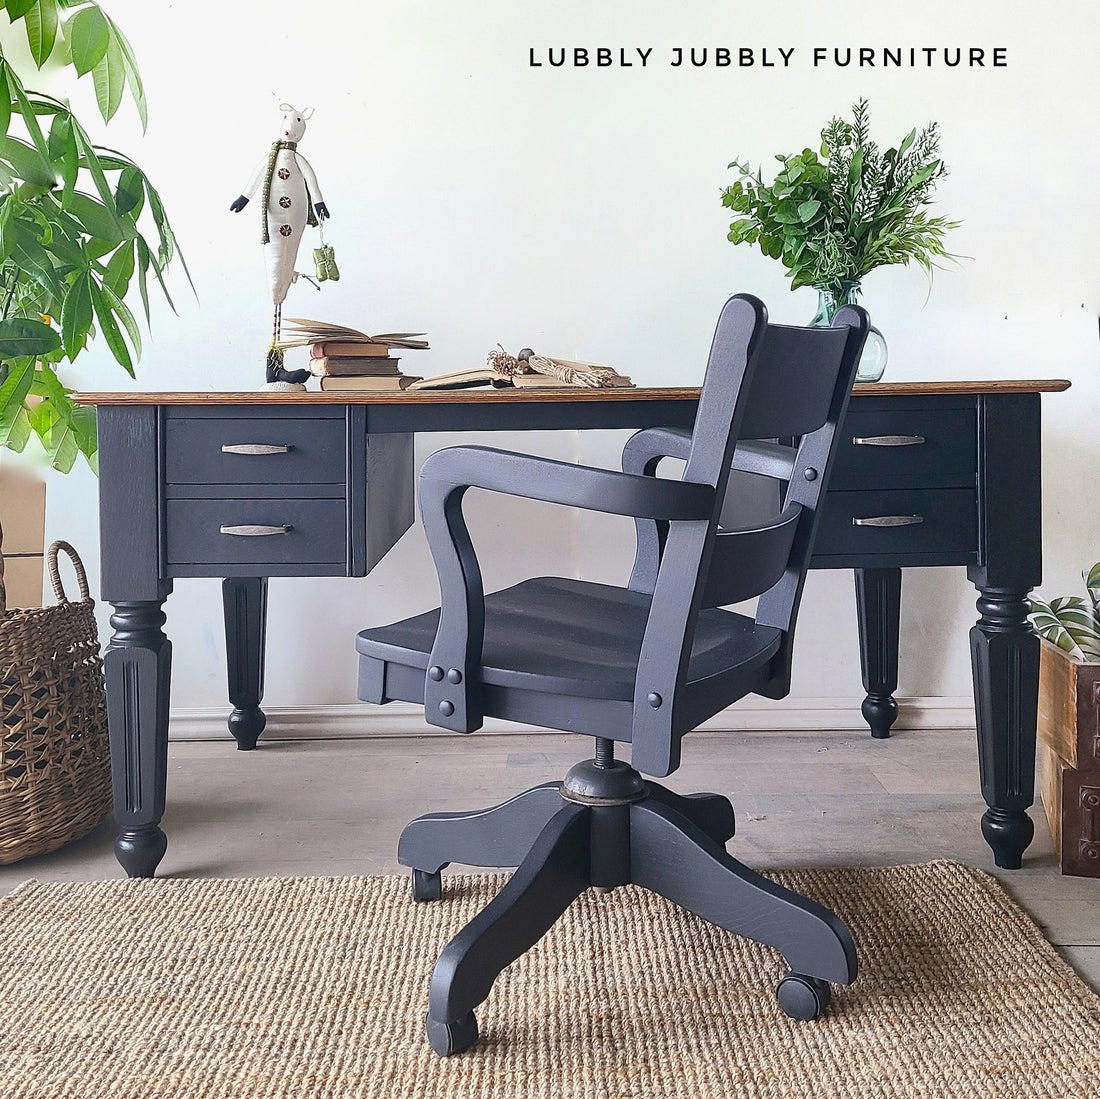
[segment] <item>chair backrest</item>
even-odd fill
[[[765,305],[750,295],[737,295],[724,304],[713,339],[693,433],[686,448],[683,480],[713,485],[716,504],[710,520],[660,525],[639,521],[639,554],[630,586],[652,592],[651,611],[639,659],[632,722],[632,762],[649,774],[668,774],[678,763],[680,738],[686,730],[683,689],[699,614],[706,608],[724,606],[759,595],[756,623],[782,630],[783,639],[758,693],[780,698],[789,691],[791,646],[794,626],[817,523],[819,497],[828,480],[838,425],[846,409],[857,364],[870,323],[864,310],[851,305],[838,312],[831,328],[797,328],[768,324]],[[720,530],[719,519],[731,466],[773,478],[783,485],[781,511],[770,521]],[[716,676],[712,713],[738,697],[723,697],[724,683]],[[694,699],[689,712],[699,713],[699,699]]]

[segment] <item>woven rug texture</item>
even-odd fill
[[[503,973],[478,1013],[482,1040],[463,1055],[439,1060],[424,1039],[423,1017],[431,968],[444,943],[501,887],[504,875],[446,876],[442,902],[414,904],[406,877],[209,880],[125,880],[64,884],[26,882],[0,903],[0,1095],[7,1099],[344,1099],[740,1099],[885,1097],[995,1099],[1100,1097],[1100,998],[1081,982],[993,878],[954,862],[911,866],[778,872],[769,876],[832,907],[850,926],[859,951],[860,976],[852,987],[836,987],[831,1011],[811,1024],[791,1021],[777,1008],[773,986],[786,969],[778,952],[721,931],[652,894],[633,888],[584,894],[536,947]]]

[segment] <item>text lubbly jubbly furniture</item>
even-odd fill
[[[105,658],[119,861],[130,876],[152,876],[168,842],[159,825],[164,810],[171,650],[162,607],[178,578],[222,577],[233,731],[241,748],[253,748],[261,731],[267,579],[273,576],[365,576],[414,520],[412,439],[415,432],[563,429],[691,428],[698,399],[698,389],[642,388],[610,390],[512,390],[367,394],[101,393],[80,396],[99,413],[102,598],[114,606],[112,639]],[[817,538],[811,567],[855,569],[866,717],[875,735],[886,736],[895,717],[901,572],[911,566],[964,566],[978,593],[978,620],[971,632],[981,792],[987,804],[981,827],[999,866],[1017,868],[1034,830],[1026,811],[1033,801],[1039,641],[1027,621],[1027,593],[1041,581],[1040,394],[1068,389],[1066,381],[882,383],[855,387]]]

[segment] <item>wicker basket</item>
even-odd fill
[[[89,832],[111,807],[111,784],[103,673],[94,614],[83,566],[76,552],[66,542],[54,542],[47,555],[50,578],[58,603],[51,607],[7,611],[3,585],[3,558],[0,552],[0,864],[7,864],[53,850]],[[59,549],[69,554],[77,573],[80,602],[69,602],[59,577],[57,559]]]

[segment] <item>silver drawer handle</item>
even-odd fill
[[[285,534],[292,530],[291,525],[254,525],[245,524],[241,525],[219,526],[220,533],[225,535],[244,536],[265,536]]]
[[[852,437],[852,444],[859,446],[868,446],[887,447],[921,445],[925,443],[925,437],[918,435],[880,435],[882,436],[858,437]]]
[[[245,455],[266,455],[291,452],[292,446],[283,444],[227,444],[221,446],[221,453]]]
[[[861,518],[853,517],[852,522],[854,526],[883,527],[898,527],[919,524],[923,522],[923,516],[917,515],[894,515],[890,516],[884,516]]]

